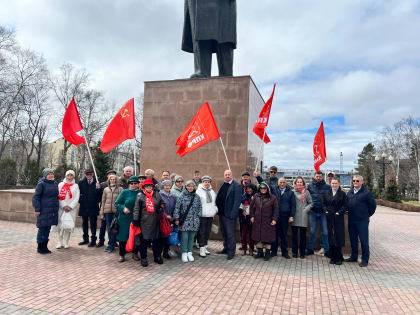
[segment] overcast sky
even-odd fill
[[[251,75],[265,100],[269,97],[274,81],[277,85],[268,132],[273,142],[265,146],[265,165],[275,164],[283,168],[313,169],[312,140],[322,119],[326,129],[327,163],[320,169],[338,169],[340,151],[344,156],[344,170],[351,170],[362,147],[373,139],[379,129],[409,115],[420,116],[420,0],[326,0],[322,1],[250,0],[238,0],[238,48],[235,52],[234,75]],[[82,1],[0,0],[0,24],[16,29],[20,44],[43,54],[52,73],[65,61],[86,69],[94,79],[93,87],[104,91],[107,99],[121,105],[128,99],[142,93],[144,81],[188,78],[193,68],[193,55],[180,51],[183,21],[183,0],[122,0],[114,1],[96,0]],[[213,64],[213,74],[217,75],[217,66]]]

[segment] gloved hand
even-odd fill
[[[138,221],[133,221],[132,224],[137,227],[140,227],[140,222]]]

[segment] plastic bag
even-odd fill
[[[141,231],[140,227],[134,226],[131,222],[129,232],[129,237],[126,244],[126,250],[127,252],[131,252],[133,250],[135,242],[135,236],[141,233]]]
[[[75,227],[75,223],[74,223],[72,215],[71,216],[70,212],[65,212],[65,210],[61,216],[61,229],[72,229]]]
[[[177,245],[179,244],[178,229],[179,228],[173,227],[172,226],[171,232],[169,236],[167,241],[168,245]]]

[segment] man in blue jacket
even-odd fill
[[[282,256],[287,259],[290,259],[288,252],[287,231],[288,233],[289,222],[293,222],[293,218],[296,212],[296,201],[294,193],[291,188],[287,184],[286,179],[283,177],[278,180],[278,186],[274,186],[273,192],[277,199],[279,207],[279,215],[276,226],[276,235],[277,233],[276,241],[272,244],[271,248],[272,252],[272,256],[277,256],[278,246],[278,239],[280,236],[281,248]]]
[[[234,258],[236,247],[236,225],[242,198],[242,189],[241,185],[233,179],[232,171],[227,169],[224,173],[224,182],[218,192],[216,199],[216,204],[218,208],[219,224],[223,238],[223,250],[217,253],[222,254],[227,254],[227,259],[230,260]]]
[[[353,188],[348,193],[348,224],[349,236],[352,250],[351,255],[348,259],[344,260],[347,262],[357,262],[358,256],[358,238],[360,240],[362,251],[362,259],[359,265],[361,267],[366,267],[368,264],[370,252],[369,251],[369,234],[368,229],[370,218],[375,212],[376,208],[376,202],[372,194],[363,184],[363,177],[359,175],[355,175],[353,178]]]
[[[329,257],[328,250],[329,252],[328,233],[326,216],[323,211],[323,200],[325,193],[331,189],[330,185],[326,184],[323,178],[323,174],[321,171],[317,171],[314,176],[314,180],[309,184],[307,188],[312,198],[313,204],[311,211],[309,214],[310,233],[309,245],[305,255],[314,255],[314,247],[318,221],[320,222],[321,230],[321,248],[318,254],[324,254]]]

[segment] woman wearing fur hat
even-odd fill
[[[174,214],[175,224],[179,226],[179,230],[181,233],[181,242],[182,260],[183,262],[194,261],[194,257],[192,255],[192,249],[194,242],[195,233],[199,230],[200,222],[200,218],[202,214],[202,207],[200,198],[195,191],[195,183],[190,179],[186,184],[186,189],[178,199],[175,208]]]
[[[270,251],[271,247],[271,243],[275,241],[276,235],[276,229],[275,227],[279,212],[277,199],[274,194],[271,194],[269,185],[263,181],[259,186],[257,194],[255,194],[250,206],[250,219],[253,224],[252,231],[252,239],[257,243],[256,245],[258,252],[255,258],[263,258],[263,248],[265,247],[266,251],[265,252],[264,260],[268,261],[271,257]]]
[[[212,178],[206,175],[201,178],[202,183],[198,185],[197,194],[200,198],[202,207],[202,214],[200,218],[200,225],[198,233],[198,240],[200,251],[200,256],[205,257],[211,253],[207,249],[208,242],[214,217],[218,211],[218,209],[215,202],[216,198],[216,194],[211,186]]]
[[[57,184],[54,180],[54,175],[53,170],[49,168],[45,168],[43,171],[43,178],[39,180],[32,199],[32,203],[35,210],[35,215],[37,218],[36,226],[38,227],[37,239],[38,247],[37,251],[41,254],[48,254],[52,252],[47,247],[49,239],[50,230],[52,225],[58,225],[58,212],[59,206],[58,195],[59,193]]]
[[[71,234],[74,230],[76,219],[76,207],[78,204],[80,195],[80,191],[78,186],[75,182],[75,172],[72,170],[68,170],[65,175],[64,180],[58,185],[59,193],[59,204],[58,223],[57,228],[58,236],[58,240],[56,248],[58,249],[64,246],[65,249],[69,248],[69,241]]]
[[[109,243],[105,251],[111,254],[114,250],[116,242],[116,236],[110,232],[110,226],[113,219],[117,212],[117,210],[114,204],[117,198],[123,189],[118,183],[118,177],[112,173],[108,178],[107,182],[107,186],[104,188],[102,196],[100,211],[100,218],[105,219],[108,231]]]

